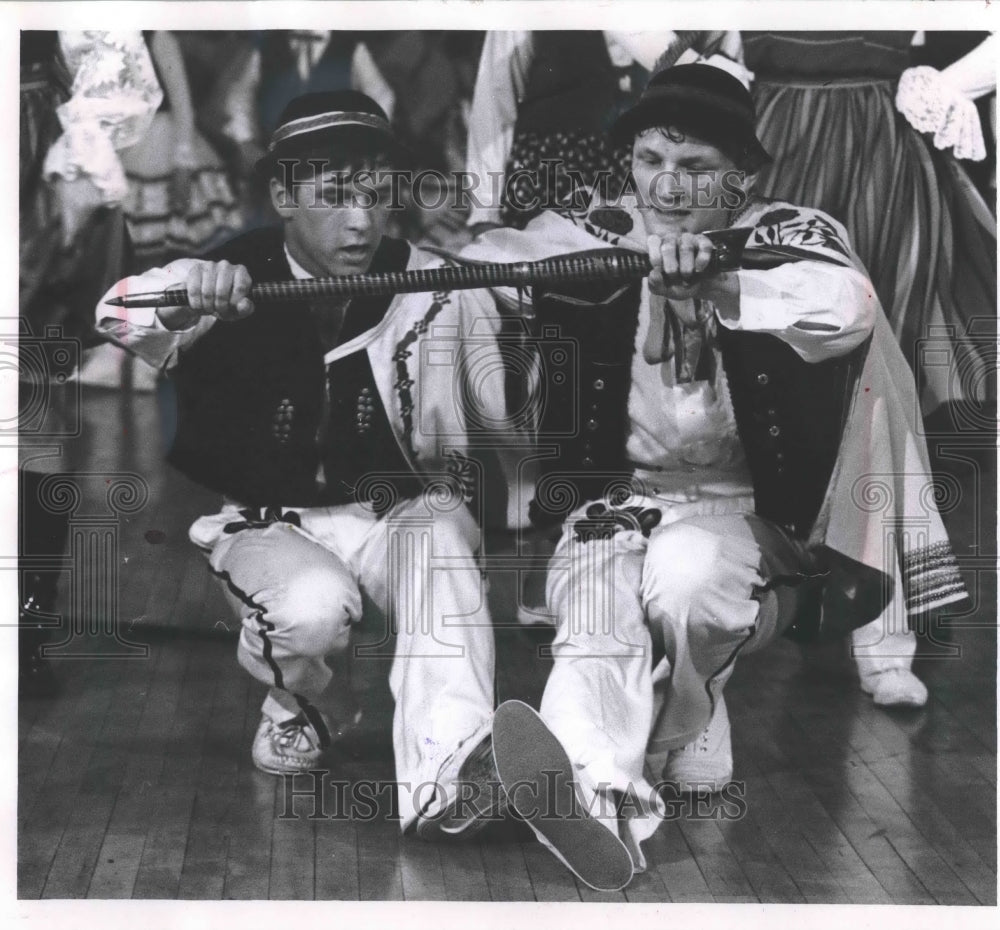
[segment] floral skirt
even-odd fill
[[[760,194],[823,210],[845,225],[855,250],[865,264],[894,332],[916,376],[925,414],[947,401],[960,401],[973,406],[992,403],[996,397],[996,220],[958,162],[948,153],[938,151],[895,111],[893,81],[863,80],[829,84],[759,82],[754,86],[760,140],[775,160],[761,172],[757,189]]]

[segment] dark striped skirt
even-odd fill
[[[762,172],[757,189],[762,195],[824,210],[845,225],[854,248],[867,268],[884,309],[917,379],[925,414],[949,399],[979,405],[996,399],[996,220],[958,162],[948,153],[938,151],[894,109],[895,81],[861,79],[820,84],[758,81],[754,88],[760,139],[775,161]]]

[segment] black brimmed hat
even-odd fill
[[[703,64],[687,64],[664,69],[651,77],[638,102],[618,118],[612,129],[612,136],[616,143],[631,143],[639,132],[654,127],[671,127],[714,145],[740,166],[755,170],[770,161],[771,157],[756,136],[756,112],[751,95],[739,80],[720,68]]]
[[[394,163],[405,160],[407,152],[396,140],[387,115],[375,101],[363,93],[351,90],[308,93],[295,98],[286,106],[270,139],[266,153],[254,167],[259,176],[267,176],[280,158],[320,158],[334,154],[350,138],[357,145],[357,140],[366,141],[374,148],[383,150]]]

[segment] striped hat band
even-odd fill
[[[268,152],[273,152],[277,145],[293,137],[328,129],[352,126],[358,126],[377,130],[390,135],[392,131],[389,122],[376,114],[348,111],[330,111],[293,120],[279,126],[272,135],[268,148]]]

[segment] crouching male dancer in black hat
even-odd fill
[[[179,426],[169,460],[188,475],[226,496],[221,512],[200,517],[189,530],[241,618],[238,662],[269,689],[251,753],[255,766],[271,774],[295,773],[315,768],[336,733],[317,705],[332,677],[325,658],[343,652],[362,611],[362,591],[382,609],[397,636],[389,683],[396,702],[393,731],[401,824],[433,839],[437,830],[460,834],[471,822],[455,823],[446,816],[457,787],[488,755],[494,691],[494,641],[477,554],[481,531],[467,504],[477,499],[479,464],[470,450],[470,412],[455,397],[472,398],[478,423],[503,424],[503,376],[496,343],[496,307],[488,293],[471,291],[355,298],[347,302],[253,303],[249,289],[259,282],[426,268],[441,261],[383,233],[391,197],[378,186],[378,171],[392,166],[397,150],[385,115],[369,97],[347,91],[305,95],[289,104],[262,163],[281,227],[250,232],[219,248],[207,261],[184,260],[119,283],[105,298],[186,285],[191,305],[147,310],[97,310],[101,330],[152,364],[171,373],[177,385]]]
[[[641,286],[535,288],[531,299],[540,324],[579,341],[578,387],[545,359],[545,416],[579,411],[576,423],[541,423],[542,442],[559,446],[536,485],[534,515],[564,525],[547,577],[547,606],[555,618],[554,662],[538,712],[519,702],[502,703],[494,717],[493,754],[510,803],[560,859],[593,887],[622,888],[645,863],[640,847],[666,814],[662,789],[723,788],[733,776],[729,721],[722,691],[739,656],[761,648],[783,633],[846,632],[882,616],[920,612],[963,598],[962,582],[928,487],[927,454],[914,425],[916,406],[912,378],[841,224],[818,211],[753,198],[753,174],[768,156],[756,138],[751,97],[737,79],[707,65],[684,65],[658,73],[615,129],[632,143],[634,198],[539,216],[522,232],[496,229],[464,251],[473,260],[526,260],[613,246],[647,252],[654,271]],[[724,270],[712,230],[741,227],[748,237],[743,269]],[[886,506],[870,506],[873,491]]]

